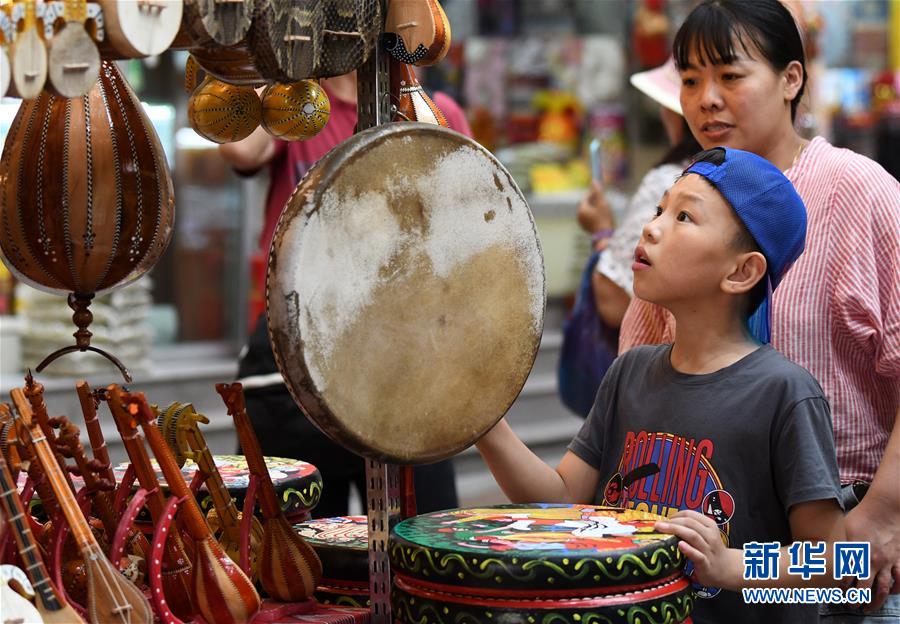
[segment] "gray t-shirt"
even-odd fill
[[[715,519],[729,548],[740,548],[748,541],[791,543],[788,509],[799,502],[840,498],[840,483],[834,448],[830,410],[820,386],[811,375],[767,344],[730,366],[710,374],[693,375],[677,372],[670,363],[671,344],[638,347],[617,358],[601,384],[593,409],[568,449],[600,472],[601,487],[596,500],[610,506],[624,506],[669,516],[682,509],[694,510]],[[818,622],[816,605],[745,605],[740,593],[697,587],[701,597],[695,603],[695,624],[727,622]]]

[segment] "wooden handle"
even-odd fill
[[[220,383],[215,385],[217,391],[222,397],[228,412],[233,418],[240,445],[245,455],[250,472],[258,477],[260,481],[260,504],[263,514],[267,518],[273,518],[281,515],[282,511],[258,441],[246,411],[242,387],[240,383],[225,384]]]
[[[26,376],[26,384],[24,388],[24,394],[32,408],[33,420],[39,427],[44,436],[48,440],[49,446],[59,466],[63,467],[63,477],[73,495],[76,490],[71,476],[65,468],[66,463],[64,457],[59,451],[59,446],[56,433],[51,424],[50,419],[44,400],[44,388],[42,384],[34,380],[30,370],[28,370]]]

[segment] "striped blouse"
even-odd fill
[[[831,404],[836,449],[842,482],[872,480],[889,438],[900,402],[900,184],[877,163],[852,151],[836,148],[820,137],[813,139],[793,167],[786,172],[806,204],[808,219],[806,249],[773,294],[772,345],[812,373],[821,384]],[[620,332],[619,353],[641,344],[672,342],[676,324],[667,310],[635,298],[626,312]]]

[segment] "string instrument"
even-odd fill
[[[0,454],[0,504],[16,541],[22,561],[25,565],[25,571],[35,592],[35,606],[46,624],[83,624],[83,620],[78,614],[65,600],[51,582],[50,576],[40,555],[40,549],[30,529],[26,511],[18,495],[16,486],[4,457]]]
[[[94,513],[102,522],[108,541],[111,545],[118,527],[118,518],[115,512],[111,491],[115,489],[115,480],[111,481],[104,477],[100,477],[98,473],[104,470],[104,466],[97,459],[89,460],[80,441],[80,430],[65,417],[54,418],[52,424],[59,427],[60,432],[58,438],[60,444],[74,460],[90,496]],[[136,585],[142,584],[146,569],[146,563],[151,552],[151,547],[145,535],[131,526],[127,542],[129,554],[118,565],[119,569]]]
[[[438,0],[390,0],[386,17],[384,41],[386,49],[391,56],[402,63],[420,66],[434,65],[445,57],[449,49],[451,41],[451,29],[446,15]]]
[[[85,24],[87,17],[87,0],[64,0],[63,16],[65,23],[62,29],[53,36],[48,46],[48,66],[49,84],[54,92],[62,97],[73,98],[87,94],[97,80],[100,68],[100,54],[94,41],[88,33]]]
[[[159,54],[167,50],[178,33],[182,20],[183,4],[182,0],[97,0],[102,8],[106,35],[103,47],[109,47],[114,55],[105,54],[106,59],[114,56],[121,58],[139,58]]]
[[[208,75],[193,92],[188,102],[188,121],[197,134],[215,143],[222,143],[239,141],[249,136],[259,125],[261,118],[261,105],[259,97],[253,87],[233,85],[219,80]]]
[[[260,505],[264,519],[264,534],[259,566],[259,575],[262,586],[269,595],[279,601],[294,602],[305,600],[312,596],[322,576],[322,565],[314,550],[300,537],[287,521],[280,506],[260,447],[245,408],[242,385],[238,383],[216,385],[217,392],[221,395],[229,413],[233,419],[241,448],[246,456],[249,470],[259,481]]]
[[[391,59],[390,68],[392,102],[396,108],[395,121],[415,121],[450,127],[443,114],[419,83],[411,65]]]
[[[318,82],[311,80],[303,80],[289,84],[274,83],[266,87],[261,96],[262,126],[269,134],[283,140],[304,140],[316,135],[325,127],[330,116],[330,101],[327,94]]]
[[[36,423],[48,441],[59,466],[63,467],[63,474],[70,491],[75,494],[76,488],[69,472],[65,467],[66,462],[53,427],[43,398],[44,386],[35,380],[29,368],[26,372],[26,383],[23,392],[31,408],[31,417],[25,423],[29,426]]]
[[[132,417],[128,412],[123,399],[123,392],[116,386],[110,386],[106,393],[106,400],[124,444],[139,484],[148,493],[146,503],[154,524],[162,521],[166,500],[157,480],[155,471],[152,466],[141,436]],[[168,532],[161,563],[161,582],[168,606],[179,619],[190,620],[196,612],[192,586],[193,567],[180,534],[176,529]]]
[[[209,423],[208,417],[196,412],[192,404],[173,403],[158,415],[158,427],[163,434],[179,465],[183,466],[185,459],[191,459],[197,464],[213,503],[213,508],[207,514],[206,519],[211,531],[230,559],[240,561],[241,535],[241,515],[237,510],[236,506],[222,479],[199,425]],[[263,533],[262,526],[256,518],[252,518],[250,538],[250,566],[251,574],[255,579],[259,549],[262,542]]]
[[[313,76],[316,60],[320,52],[323,23],[322,3],[318,0],[296,0],[292,2],[259,2],[254,20],[247,37],[260,71],[266,78],[284,83],[293,82]]]
[[[212,48],[237,44],[242,41],[250,28],[257,0],[184,0],[184,13],[182,21],[192,42],[192,47],[207,47]]]
[[[76,391],[79,399],[86,428],[90,442],[93,456],[104,468],[103,477],[114,484],[116,481],[105,440],[97,413],[97,408],[103,395],[102,391],[95,393],[86,381],[82,380],[76,382]]]
[[[165,477],[171,493],[184,500],[181,507],[183,527],[195,544],[194,565],[194,595],[196,607],[205,620],[218,624],[247,623],[260,608],[260,598],[251,582],[239,567],[227,556],[210,531],[192,493],[185,482],[175,459],[156,425],[156,418],[142,393],[130,393],[123,396],[130,417],[139,423]]]
[[[123,624],[152,623],[153,615],[150,605],[143,593],[132,583],[123,577],[106,557],[96,540],[75,499],[55,458],[49,442],[36,424],[29,427],[22,427],[20,434],[25,438],[29,438],[53,490],[71,532],[82,555],[87,573],[87,613],[92,624]],[[30,408],[19,388],[11,390],[11,395],[16,408],[23,416]]]
[[[35,595],[32,587],[22,570],[12,565],[0,565],[0,604],[2,608],[0,612],[0,621],[4,624],[43,624],[43,619],[31,601]]]
[[[24,99],[34,99],[43,89],[47,79],[48,63],[46,44],[40,35],[37,25],[36,6],[36,0],[25,0],[22,4],[24,9],[23,28],[16,36],[10,47],[10,58],[12,69],[12,85],[14,94]]]

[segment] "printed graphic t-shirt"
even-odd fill
[[[695,510],[715,520],[728,547],[739,549],[749,541],[791,543],[788,509],[799,502],[841,498],[829,407],[820,386],[809,374],[767,344],[730,366],[710,374],[692,375],[677,372],[670,363],[671,345],[641,346],[618,357],[603,380],[591,413],[568,449],[600,472],[601,488],[596,501],[612,506],[623,506],[670,516],[683,509]],[[727,622],[818,622],[816,605],[745,605],[740,593],[699,587],[693,619],[696,624]]]

